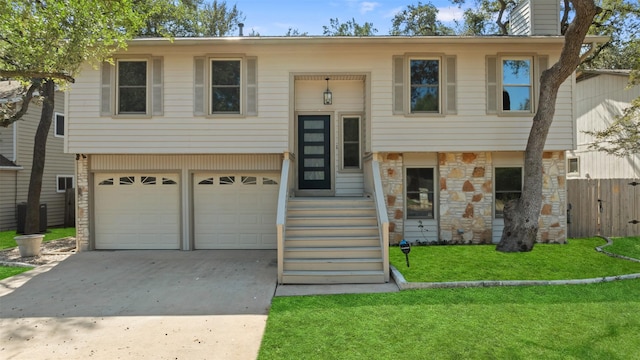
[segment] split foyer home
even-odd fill
[[[389,281],[388,247],[404,239],[413,243],[487,244],[498,241],[503,227],[503,203],[520,195],[522,188],[523,154],[537,103],[540,73],[557,60],[565,39],[559,35],[558,2],[547,1],[552,18],[525,16],[532,8],[523,6],[521,30],[529,35],[470,37],[260,37],[137,39],[98,68],[86,64],[69,94],[66,151],[77,155],[77,238],[79,249],[277,249],[279,283],[348,283]],[[544,186],[539,242],[566,242],[566,151],[575,148],[574,76],[562,84],[544,158]]]
[[[35,102],[30,105],[23,118],[6,128],[0,127],[0,231],[17,229],[24,226],[24,211],[18,211],[19,204],[26,203],[30,178],[33,156],[34,137],[40,120],[41,110],[41,105]],[[65,192],[75,186],[75,161],[74,154],[67,154],[63,152],[65,133],[65,94],[61,91],[56,91],[55,98],[55,107],[52,122],[47,141],[46,154],[41,196],[41,230],[46,230],[47,226],[63,225],[66,219],[72,223],[73,219],[73,206],[67,206]],[[18,94],[20,84],[15,81],[0,81],[0,103],[15,103],[18,107],[23,99]],[[70,211],[65,214],[65,207]],[[23,215],[19,222],[19,214]]]

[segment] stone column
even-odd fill
[[[439,195],[440,209],[440,240],[453,244],[468,244],[491,243],[492,215],[492,207],[493,199],[491,175],[492,171],[491,164],[491,153],[439,153],[440,191]]]
[[[550,243],[566,243],[566,168],[564,152],[561,151],[543,152],[543,184],[542,195],[543,195],[541,212],[539,220],[539,229],[537,237],[537,242]]]
[[[77,154],[76,167],[76,248],[78,252],[86,251],[90,250],[89,215],[89,159],[88,155]]]
[[[396,153],[381,154],[380,166],[382,186],[385,197],[389,222],[389,232],[390,244],[397,244],[402,240],[404,232],[404,201],[403,178],[403,158],[402,154]]]

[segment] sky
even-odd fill
[[[308,32],[309,35],[322,35],[324,26],[328,26],[331,18],[338,18],[341,24],[354,18],[357,23],[361,25],[366,22],[371,22],[378,31],[375,35],[388,35],[394,15],[411,4],[417,5],[418,1],[368,0],[265,0],[227,0],[228,5],[236,4],[238,9],[246,16],[244,34],[249,34],[252,29],[262,36],[281,36],[286,34],[289,28],[298,29],[300,33]],[[453,27],[452,19],[462,19],[462,11],[447,0],[422,0],[423,5],[430,2],[439,9],[438,19]]]

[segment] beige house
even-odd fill
[[[99,68],[86,65],[70,91],[66,151],[77,154],[78,206],[78,249],[277,249],[279,283],[344,283],[389,281],[388,246],[403,240],[426,243],[476,244],[497,242],[503,228],[502,209],[505,201],[521,194],[523,154],[536,107],[540,73],[558,59],[564,40],[556,26],[553,34],[485,37],[266,37],[139,39],[131,41],[127,50]],[[566,151],[576,147],[574,106],[575,80],[572,76],[560,89],[554,120],[544,154],[544,193],[539,242],[566,242]]]
[[[26,203],[32,163],[34,136],[40,119],[41,106],[33,102],[22,119],[6,128],[0,127],[0,231],[17,229],[17,204]],[[41,198],[41,204],[46,204],[47,226],[63,225],[64,221],[65,197],[65,189],[74,187],[75,181],[75,168],[74,155],[63,153],[65,134],[65,97],[63,92],[57,91],[55,101],[55,109],[47,143],[45,165]],[[15,95],[19,84],[14,81],[0,81],[0,102],[20,102],[21,98]]]
[[[628,87],[630,70],[584,70],[577,79],[576,89],[577,149],[567,152],[568,170],[568,179],[640,179],[640,154],[631,155],[626,157],[620,157],[589,149],[588,146],[594,141],[593,137],[583,132],[589,130],[604,130],[630,105],[632,101],[640,96],[640,86]]]

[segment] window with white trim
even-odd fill
[[[548,67],[548,56],[519,55],[499,55],[497,56],[488,56],[486,61],[487,67],[486,71],[487,77],[487,112],[502,115],[530,115],[536,111],[536,93],[539,87],[540,74]]]
[[[393,57],[393,114],[416,115],[430,115],[455,114],[457,110],[456,77],[456,56],[408,54],[406,55]]]
[[[54,113],[54,136],[57,137],[64,137],[65,133],[64,132],[65,119],[65,115],[61,113]]]
[[[213,56],[209,57],[194,57],[194,116],[213,116],[217,117],[230,116],[257,116],[257,62],[255,57],[235,56],[226,57]]]
[[[72,175],[57,175],[56,177],[56,181],[57,185],[56,192],[61,193],[65,192],[68,189],[72,189],[74,186],[74,176]]]
[[[341,148],[342,168],[344,170],[357,170],[361,169],[361,118],[358,116],[344,116],[342,119],[342,144]]]
[[[533,95],[532,80],[532,57],[522,58],[503,58],[501,62],[502,78],[502,104],[501,108],[504,112],[511,111],[532,112],[532,99]]]
[[[405,179],[406,183],[405,187],[406,203],[406,219],[434,219],[434,203],[435,195],[434,191],[435,177],[435,168],[431,167],[409,167],[405,169]]]
[[[133,57],[115,58],[114,65],[106,62],[102,63],[101,78],[101,116],[121,116],[126,117],[163,115],[163,65],[162,58],[156,57],[141,56]]]
[[[495,167],[494,173],[495,205],[495,218],[504,218],[504,207],[508,201],[520,198],[522,191],[522,167]]]
[[[568,174],[573,175],[578,175],[579,173],[579,159],[577,158],[568,158]]]

